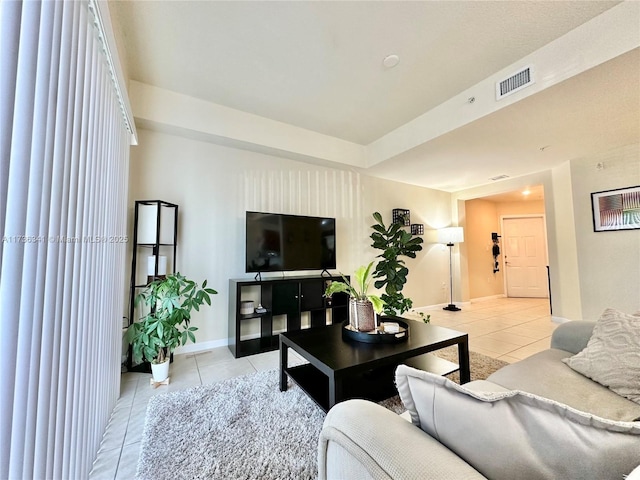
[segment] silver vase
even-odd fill
[[[376,327],[375,314],[372,303],[368,300],[358,300],[350,297],[349,304],[349,320],[352,328],[358,331],[366,332],[374,330]]]

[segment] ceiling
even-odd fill
[[[482,197],[482,200],[489,201],[496,203],[527,202],[525,201],[540,201],[544,200],[544,189],[542,185],[534,185],[515,191],[506,192],[498,194]]]
[[[128,1],[109,1],[113,22],[122,47],[125,73],[133,80],[365,146],[392,132],[616,5],[620,2],[578,1],[474,1],[290,2],[260,1]],[[628,53],[484,117],[457,128],[366,169],[371,175],[448,191],[456,191],[489,182],[489,177],[504,174],[516,176],[542,170],[593,151],[637,142],[640,135],[640,48]],[[383,66],[384,56],[398,54],[400,61],[393,69]]]
[[[640,50],[636,49],[480,119],[450,132],[392,159],[372,167],[370,173],[394,180],[403,181],[405,172],[410,172],[415,182],[446,191],[457,191],[467,185],[481,185],[490,182],[491,178],[503,175],[514,177],[551,168],[568,160],[587,156],[591,153],[638,142],[640,135]]]

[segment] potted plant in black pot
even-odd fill
[[[325,292],[325,296],[328,297],[338,292],[346,293],[350,296],[349,303],[349,317],[351,327],[359,331],[370,331],[376,328],[374,311],[377,315],[382,312],[384,305],[384,301],[378,296],[367,293],[372,280],[371,273],[373,266],[373,261],[369,265],[359,267],[354,273],[351,283],[342,275],[343,281],[334,281],[329,284]]]
[[[194,331],[198,328],[190,325],[192,310],[198,311],[203,304],[211,305],[210,295],[218,293],[214,290],[207,287],[207,280],[204,280],[201,287],[195,282],[186,278],[179,273],[175,273],[149,283],[142,292],[135,297],[135,304],[138,305],[142,302],[148,306],[149,312],[138,321],[131,324],[128,328],[125,338],[132,346],[132,351],[134,362],[139,363],[143,359],[151,363],[153,377],[155,382],[163,382],[168,376],[170,354],[180,345],[184,345],[190,340],[195,343]]]

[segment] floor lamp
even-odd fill
[[[438,243],[446,244],[449,248],[450,258],[450,304],[442,309],[452,311],[459,311],[462,310],[453,303],[453,280],[452,257],[452,250],[455,243],[462,243],[464,240],[463,227],[446,227],[438,230]]]

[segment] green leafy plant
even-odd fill
[[[409,271],[401,257],[416,258],[416,253],[422,250],[423,239],[413,235],[402,228],[401,223],[392,223],[386,227],[379,212],[374,212],[373,216],[377,224],[370,226],[374,231],[370,237],[373,241],[371,246],[382,251],[372,277],[377,279],[374,284],[376,288],[385,290],[381,297],[385,304],[384,313],[388,315],[395,315],[404,313],[412,307],[412,300],[402,295],[402,290],[407,281]]]
[[[131,324],[128,328],[125,339],[132,345],[133,360],[137,363],[144,359],[152,363],[163,363],[166,356],[174,351],[176,347],[186,344],[188,340],[195,342],[194,332],[197,328],[190,325],[192,310],[198,311],[203,304],[211,305],[210,295],[218,293],[214,290],[207,287],[207,280],[203,280],[202,287],[179,273],[175,273],[150,283],[140,294],[135,297],[135,305],[146,304],[151,310],[138,321]]]
[[[426,314],[425,316],[425,313],[421,311],[412,310],[413,313],[415,313],[420,316],[420,317],[424,323],[430,323],[431,314]]]
[[[334,281],[329,284],[325,292],[326,298],[336,293],[347,293],[350,297],[360,301],[371,301],[375,312],[379,314],[383,311],[384,306],[384,302],[378,295],[367,294],[372,280],[371,275],[374,261],[366,266],[361,266],[354,272],[353,281],[349,282],[344,275],[341,274],[344,282]]]

